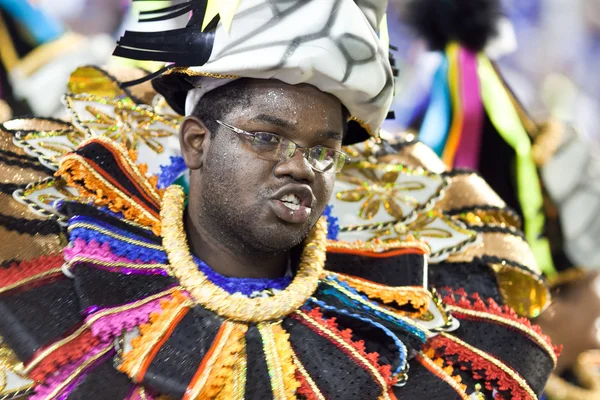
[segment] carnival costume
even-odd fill
[[[552,400],[571,400],[600,398],[599,349],[595,338],[598,297],[597,291],[588,288],[587,282],[593,282],[599,264],[597,230],[598,186],[594,177],[600,169],[600,164],[592,146],[586,144],[574,127],[552,117],[540,124],[530,115],[502,76],[498,67],[489,57],[488,46],[500,36],[502,17],[501,1],[493,0],[479,2],[426,0],[409,2],[407,20],[434,51],[442,51],[442,61],[433,79],[429,102],[419,128],[419,138],[432,147],[448,166],[478,171],[491,187],[500,194],[524,221],[526,237],[535,251],[536,258],[555,295],[555,308],[540,318],[539,323],[562,340],[573,338],[569,347],[565,341],[565,353],[580,352],[579,357],[566,358],[564,376],[552,375],[547,388],[547,397]],[[569,315],[578,315],[583,324],[575,328],[579,321],[568,321]]]
[[[131,85],[148,78],[130,77],[129,84],[103,69],[84,67],[73,74],[65,100],[72,122],[44,119],[14,120],[2,125],[3,258],[6,266],[0,273],[0,330],[3,340],[3,393],[8,399],[24,395],[32,399],[79,398],[120,399],[178,398],[317,399],[419,399],[484,398],[537,399],[556,360],[556,350],[539,330],[509,308],[469,290],[446,288],[430,292],[428,282],[428,245],[411,237],[380,244],[335,239],[340,219],[329,209],[307,237],[288,276],[272,280],[223,277],[190,253],[183,228],[184,190],[172,184],[182,170],[179,161],[168,154],[179,120],[147,84]],[[175,110],[184,113],[186,100],[196,99],[217,79],[233,79],[237,76],[279,79],[289,83],[307,82],[337,96],[350,111],[353,123],[346,144],[376,132],[387,112],[392,93],[392,72],[376,32],[387,4],[345,0],[311,1],[276,1],[242,0],[237,7],[218,6],[218,2],[190,1],[156,12],[162,18],[194,11],[187,29],[159,34],[127,33],[120,43],[121,55],[176,61],[155,83]],[[434,172],[410,174],[398,165],[381,179],[394,181],[421,175],[425,194],[401,212],[414,217],[430,208],[450,185],[446,176]],[[178,45],[183,37],[195,40],[194,60],[183,60],[187,47]],[[288,37],[271,44],[275,27],[289,26]],[[241,67],[235,55],[257,50],[259,54]],[[476,237],[464,229],[465,242],[477,245]],[[353,75],[361,69],[369,77]],[[435,255],[444,258],[451,250]]]

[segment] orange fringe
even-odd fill
[[[407,312],[395,309],[393,311],[403,315],[407,315],[411,317],[418,318],[427,312],[431,296],[428,290],[422,287],[394,287],[383,285],[357,277],[352,276],[339,273],[332,273],[340,280],[348,284],[355,289],[363,293],[368,297],[372,299],[379,300],[386,304],[394,302],[401,307],[409,304],[416,310],[413,312]]]
[[[432,348],[425,348],[422,352],[425,356],[431,360],[446,373],[449,377],[455,381],[465,393],[468,387],[462,383],[462,376],[454,374],[454,368],[450,365],[444,366],[444,360],[440,358],[436,357],[435,350]]]
[[[230,321],[225,321],[221,327],[219,332],[212,345],[186,391],[183,400],[210,399],[229,400],[234,398],[233,385],[235,365],[239,361],[239,357],[244,356],[245,346],[245,335],[248,329],[247,325],[237,323]],[[197,397],[191,394],[198,392]],[[199,389],[195,385],[203,385]]]
[[[162,345],[168,338],[178,323],[188,311],[191,304],[190,300],[181,291],[176,291],[169,298],[161,300],[161,304],[162,312],[151,313],[149,323],[140,325],[140,335],[131,341],[132,349],[124,355],[123,360],[118,370],[128,375],[133,381],[137,383],[141,382],[148,367],[154,357]]]
[[[296,399],[296,392],[300,385],[300,383],[296,378],[296,367],[293,361],[293,354],[294,354],[289,341],[289,334],[282,327],[280,323],[276,324],[272,324],[271,329],[273,333],[276,347],[282,370],[283,380],[287,399],[291,400]]]
[[[70,154],[64,157],[56,174],[61,177],[66,181],[69,186],[76,187],[82,196],[92,198],[95,204],[108,207],[111,212],[121,212],[126,219],[133,221],[142,225],[152,227],[153,232],[158,235],[160,234],[160,220],[157,216],[153,216],[150,211],[128,197],[124,197],[116,193],[115,188],[107,182],[93,175],[90,171],[94,169],[90,166],[79,156],[75,154]]]

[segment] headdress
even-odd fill
[[[171,64],[155,74],[154,85],[165,97],[174,110],[184,115],[189,90],[198,89],[205,93],[205,86],[216,87],[215,78],[228,80],[241,78],[276,79],[292,85],[307,83],[337,97],[349,111],[352,121],[345,143],[357,142],[368,138],[367,133],[377,137],[379,128],[387,114],[393,96],[393,75],[386,46],[377,34],[387,6],[387,0],[366,1],[362,0],[249,0],[238,1],[189,0],[176,5],[142,13],[142,21],[168,20],[189,13],[190,18],[185,27],[162,32],[137,32],[127,31],[118,43],[114,55],[140,60],[164,61]],[[199,100],[200,95],[190,96],[190,102]]]

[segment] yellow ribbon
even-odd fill
[[[460,85],[459,52],[459,45],[454,42],[448,45],[446,51],[449,63],[448,74],[453,117],[447,141],[443,153],[442,158],[445,164],[450,168],[452,168],[456,151],[459,143],[463,125],[464,115],[462,107]]]
[[[207,25],[213,20],[215,16],[220,15],[220,21],[228,32],[230,31],[231,25],[236,11],[239,5],[240,0],[208,0],[205,14],[201,29],[204,31]]]
[[[480,78],[481,94],[484,106],[491,121],[504,141],[513,148],[516,154],[516,166],[517,194],[524,217],[524,227],[525,235],[531,247],[540,268],[548,275],[555,273],[548,241],[541,237],[544,228],[543,201],[539,177],[532,155],[532,151],[530,139],[509,96],[508,92],[489,59],[482,54],[478,54],[478,74]]]

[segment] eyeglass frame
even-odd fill
[[[344,165],[349,158],[349,156],[343,152],[331,148],[323,145],[318,145],[310,147],[305,147],[298,144],[292,140],[275,133],[263,131],[257,132],[249,132],[225,122],[215,119],[218,124],[231,131],[240,135],[251,138],[256,138],[256,135],[260,133],[265,133],[274,136],[291,143],[295,146],[295,148],[291,156],[279,161],[286,161],[294,157],[297,151],[300,150],[310,166],[315,171],[321,173],[329,173],[333,168],[333,172],[337,173],[341,171]],[[309,158],[310,151],[316,148],[320,148],[322,147],[332,151],[339,156],[338,161],[331,164],[329,168],[325,170],[321,170],[314,166]]]

